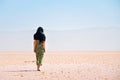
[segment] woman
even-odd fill
[[[40,26],[37,30],[37,31],[34,35],[34,51],[36,54],[36,61],[37,67],[37,71],[40,71],[39,67],[40,68],[41,65],[42,67],[42,60],[44,55],[45,49],[45,41],[46,39],[43,28],[41,27]]]

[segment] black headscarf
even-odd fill
[[[46,35],[45,37],[44,31],[42,27],[40,27],[36,30],[38,31],[34,34],[34,40],[39,40],[39,42],[42,42],[46,40]]]

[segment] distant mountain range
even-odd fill
[[[89,28],[91,29],[87,29],[71,30],[57,30],[59,31],[53,30],[45,30],[46,38],[47,36],[46,44],[47,50],[120,50],[120,28]],[[28,31],[0,31],[0,39],[1,37],[0,44],[0,50],[33,50],[33,35],[35,32],[35,30],[32,30]]]

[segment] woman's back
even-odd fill
[[[44,51],[44,47],[43,42],[41,42],[38,40],[36,40],[36,52]]]

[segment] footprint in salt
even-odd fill
[[[103,79],[106,80],[108,80],[108,78]]]
[[[20,77],[25,77],[22,75],[20,75]]]
[[[53,72],[49,73],[51,75],[54,73],[51,73]]]
[[[63,73],[63,71],[60,72]]]
[[[11,75],[14,76],[20,76],[18,75]]]
[[[71,73],[69,72],[68,72],[69,74]]]
[[[45,75],[45,72],[41,72],[42,75]]]
[[[11,76],[16,76],[25,77],[21,74],[15,74],[13,75]]]
[[[24,63],[35,63],[35,61],[24,61]]]

